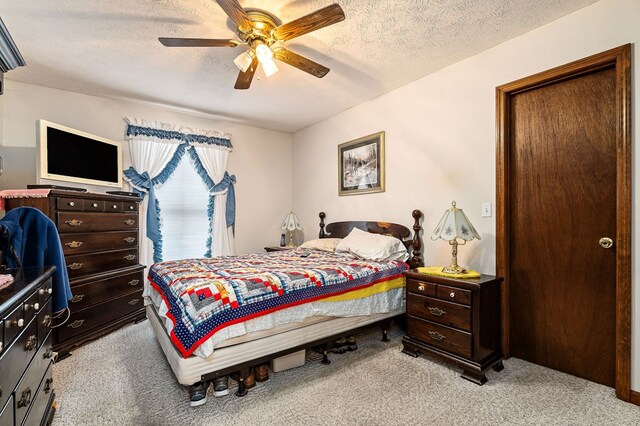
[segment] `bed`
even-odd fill
[[[161,263],[151,266],[145,290],[147,316],[165,356],[179,383],[189,386],[232,373],[239,373],[237,396],[246,394],[244,383],[251,367],[306,348],[323,347],[323,363],[330,363],[326,348],[329,343],[362,327],[381,322],[384,341],[390,320],[404,313],[404,270],[422,266],[420,230],[421,211],[413,210],[413,237],[410,228],[395,223],[357,221],[324,223],[326,216],[321,211],[319,239],[345,238],[356,228],[367,233],[396,237],[410,254],[406,261],[379,261],[365,260],[353,254],[334,253],[305,249],[207,259],[194,259]]]

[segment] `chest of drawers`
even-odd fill
[[[54,270],[53,266],[45,269],[28,268],[21,270],[14,270],[10,272],[14,277],[14,282],[0,291],[0,426],[27,425],[38,425],[50,423],[53,413],[52,406],[54,399],[53,383],[51,368],[53,354],[52,347],[51,275]]]
[[[464,370],[462,377],[481,385],[487,381],[485,372],[492,367],[499,372],[502,368],[503,354],[501,348],[500,303],[501,278],[485,275],[478,279],[463,279],[446,278],[407,271],[406,299],[407,315],[407,333],[403,340],[403,352],[415,356],[422,354],[439,357],[456,365]]]
[[[69,303],[70,315],[67,322],[53,332],[54,350],[60,354],[59,358],[66,356],[72,348],[110,332],[130,322],[146,318],[142,299],[143,275],[144,266],[139,264],[138,226],[139,222],[139,201],[137,197],[71,191],[52,190],[46,198],[6,199],[7,210],[22,206],[35,207],[42,211],[56,224],[63,247],[73,298]]]

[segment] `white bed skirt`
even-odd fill
[[[147,316],[159,343],[179,383],[186,385],[191,385],[201,380],[204,375],[285,350],[306,344],[321,339],[346,332],[381,320],[399,315],[405,312],[404,307],[390,312],[363,316],[339,317],[313,316],[301,323],[292,324],[273,330],[265,330],[263,338],[252,334],[252,340],[244,341],[234,344],[230,341],[223,347],[216,348],[214,352],[206,358],[191,356],[185,359],[181,355],[173,345],[153,305],[146,305]]]

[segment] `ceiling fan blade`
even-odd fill
[[[237,0],[217,0],[217,2],[220,6],[231,19],[238,27],[242,32],[246,32],[251,30],[252,26],[251,22],[248,17],[246,13],[242,7]]]
[[[273,36],[279,41],[285,41],[339,22],[345,19],[344,12],[338,3],[331,5],[278,27],[273,32]]]
[[[236,47],[241,43],[237,41],[233,40],[221,39],[210,39],[188,38],[175,38],[159,37],[158,39],[164,46],[171,47]]]
[[[279,60],[319,78],[324,77],[330,70],[330,69],[283,47],[274,48],[274,57]]]
[[[254,75],[257,69],[258,63],[258,58],[254,57],[250,67],[246,72],[240,71],[236,82],[234,88],[241,90],[249,89]]]

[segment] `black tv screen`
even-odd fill
[[[46,148],[47,168],[46,173],[55,179],[63,177],[85,179],[100,182],[93,182],[119,185],[119,146],[66,131],[54,127],[46,126]]]

